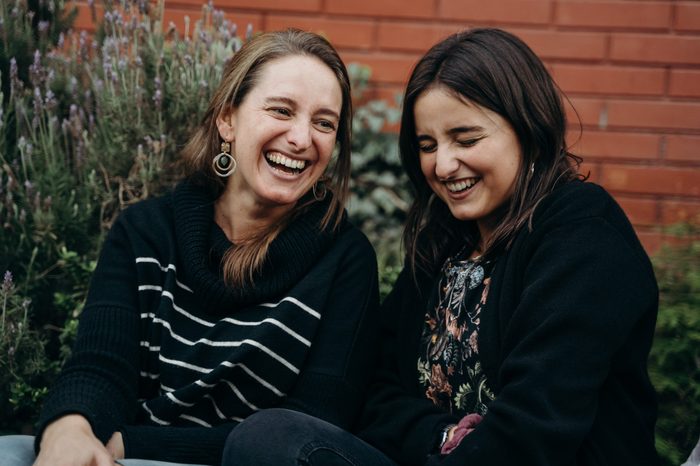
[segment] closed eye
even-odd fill
[[[438,145],[434,144],[430,144],[422,143],[418,146],[420,152],[425,153],[431,153],[435,151]]]
[[[472,147],[478,143],[482,138],[469,138],[471,139],[467,139],[457,140],[457,142],[460,146],[470,148],[468,147]]]
[[[430,153],[435,151],[437,147],[436,142],[430,137],[426,135],[416,137],[417,141],[418,149],[420,153]]]
[[[329,133],[332,132],[336,130],[336,126],[332,121],[328,120],[320,120],[316,122],[316,124],[319,128],[321,131]]]
[[[291,117],[292,113],[292,112],[289,108],[283,107],[272,107],[267,110],[269,111],[277,116],[284,117]]]

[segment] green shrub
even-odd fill
[[[649,361],[650,376],[658,393],[660,405],[657,426],[657,448],[664,465],[678,465],[686,459],[700,435],[700,243],[696,241],[684,245],[664,248],[655,257],[654,264],[660,291],[660,305],[655,338]]]
[[[353,124],[353,141],[351,195],[348,209],[352,219],[368,236],[376,249],[380,265],[394,266],[402,264],[400,241],[403,225],[411,198],[408,188],[408,179],[400,165],[397,134],[384,130],[387,124],[393,125],[400,119],[400,101],[397,96],[396,104],[392,106],[383,101],[371,101],[356,109]],[[353,80],[353,90],[360,99],[372,72],[366,67],[350,64],[349,70]]]
[[[0,388],[3,396],[0,400],[0,418],[5,419],[11,418],[28,421],[32,418],[37,405],[46,393],[46,385],[50,377],[54,375],[57,366],[45,357],[45,341],[39,333],[31,328],[29,318],[31,300],[19,294],[10,272],[5,272],[0,289],[0,308],[2,312],[0,326],[0,352],[3,356],[0,360]],[[17,430],[26,432],[30,426],[27,422],[20,422],[15,425]]]

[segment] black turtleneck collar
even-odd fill
[[[174,190],[172,195],[177,243],[182,257],[181,272],[186,282],[203,301],[204,306],[212,312],[225,312],[246,305],[273,300],[301,279],[328,248],[336,235],[330,227],[321,232],[320,223],[329,206],[329,200],[314,203],[302,214],[297,216],[286,229],[282,231],[270,246],[267,259],[262,269],[254,278],[254,285],[240,288],[229,287],[223,281],[218,264],[211,264],[212,259],[218,262],[225,251],[231,244],[214,221],[214,199],[204,188],[183,180]]]

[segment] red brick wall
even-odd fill
[[[278,29],[293,26],[325,34],[337,47],[346,61],[367,64],[373,69],[374,97],[393,99],[394,94],[401,91],[413,64],[432,44],[448,34],[472,26],[498,26],[518,34],[543,58],[578,112],[583,128],[583,135],[579,139],[577,116],[570,110],[571,131],[570,142],[578,141],[574,149],[585,158],[584,170],[590,170],[592,180],[601,183],[614,194],[630,217],[648,250],[654,252],[663,241],[662,226],[688,220],[700,223],[700,2],[631,0],[605,1],[543,0],[216,0],[214,6],[225,11],[228,19],[237,22],[241,31],[250,23],[255,31]],[[186,14],[195,19],[200,17],[202,0],[166,0],[166,23],[171,20],[182,26]],[[86,9],[82,6],[81,23],[88,28]]]

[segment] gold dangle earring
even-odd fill
[[[221,152],[213,158],[213,169],[216,174],[221,177],[227,177],[231,175],[236,171],[237,163],[231,152],[230,154],[231,147],[229,142],[225,141],[221,143]]]
[[[327,192],[327,188],[325,184],[322,180],[318,180],[312,187],[312,192],[315,199],[315,200],[319,201],[323,200],[326,196]]]

